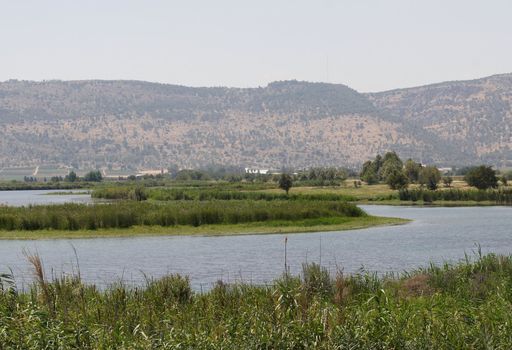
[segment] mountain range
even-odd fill
[[[512,166],[512,74],[502,74],[474,80],[445,82],[431,85],[373,93],[360,93],[344,85],[295,81],[280,81],[256,88],[234,88],[218,87],[198,88],[138,81],[46,81],[40,82],[12,80],[0,83],[0,167],[33,166],[48,164],[72,166],[76,168],[103,168],[125,169],[169,167],[194,168],[210,165],[235,165],[256,168],[331,166],[357,167],[378,153],[394,150],[403,158],[412,158],[427,164],[450,166],[484,163],[500,166]]]

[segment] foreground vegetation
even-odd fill
[[[79,275],[58,278],[48,281],[44,274],[41,261],[36,257],[29,257],[35,269],[36,281],[28,291],[17,290],[13,276],[2,275],[0,298],[0,343],[2,348],[44,349],[70,348],[91,349],[359,349],[510,349],[512,343],[512,257],[486,255],[473,262],[466,261],[456,265],[432,266],[396,276],[379,277],[371,272],[345,276],[340,272],[333,276],[317,264],[304,264],[301,276],[286,275],[267,286],[217,283],[211,290],[201,293],[192,291],[188,278],[175,274],[154,280],[149,278],[143,287],[131,287],[118,282],[103,290],[81,282]]]

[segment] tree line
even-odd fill
[[[382,182],[388,184],[391,189],[401,190],[406,188],[411,184],[417,184],[430,190],[436,190],[441,182],[446,187],[450,187],[453,181],[452,177],[448,175],[442,176],[438,168],[432,165],[424,165],[411,159],[407,159],[404,163],[395,152],[388,152],[383,156],[377,155],[374,160],[370,160],[364,163],[360,175],[361,180],[370,185]],[[468,168],[464,175],[464,179],[469,185],[477,188],[483,190],[491,188],[497,188],[500,181],[505,187],[508,182],[508,174],[505,174],[498,178],[497,173],[491,166],[481,165]]]
[[[60,176],[54,176],[50,177],[49,181],[54,183],[59,182],[64,182],[73,183],[81,181],[88,182],[100,182],[103,180],[103,176],[99,170],[95,170],[87,173],[82,177],[78,176],[75,171],[71,171],[66,175],[64,177]],[[38,182],[38,177],[29,176],[24,176],[24,182]],[[46,182],[49,180],[45,177],[42,182]]]

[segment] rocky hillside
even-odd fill
[[[381,111],[387,113],[405,125],[413,125],[439,137],[446,148],[456,149],[463,153],[465,157],[472,157],[494,164],[512,162],[512,74],[504,74],[470,81],[456,81],[405,89],[382,92],[368,95],[375,107]]]
[[[493,162],[511,159],[512,75],[501,75],[473,81],[444,83],[416,88],[369,94],[361,94],[343,85],[291,81],[270,83],[267,87],[246,89],[226,88],[197,88],[133,81],[57,81],[37,82],[11,81],[0,83],[0,167],[51,164],[72,165],[76,167],[102,167],[129,168],[178,166],[183,167],[197,167],[212,164],[224,164],[254,167],[279,167],[283,166],[306,167],[320,165],[357,166],[377,153],[395,149],[402,157],[413,157],[422,161],[449,165],[483,160]]]

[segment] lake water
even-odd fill
[[[31,204],[36,205],[50,204],[75,203],[90,203],[92,200],[90,194],[80,194],[87,190],[27,190],[25,191],[0,191],[0,205],[18,206],[22,206]],[[62,195],[51,193],[65,192],[70,194]]]
[[[333,272],[342,267],[346,273],[356,272],[364,266],[368,270],[382,273],[409,270],[432,262],[457,261],[463,258],[465,253],[472,255],[478,244],[484,253],[491,252],[512,255],[512,207],[473,207],[457,208],[378,206],[361,206],[368,212],[375,215],[409,218],[415,221],[405,225],[336,232],[311,233],[280,235],[255,235],[212,237],[156,237],[60,240],[18,241],[0,241],[0,272],[12,268],[20,284],[26,283],[30,271],[23,254],[24,249],[39,253],[44,262],[46,270],[59,274],[76,270],[75,248],[78,256],[79,266],[83,279],[103,286],[122,279],[127,283],[141,283],[146,275],[156,277],[169,273],[188,274],[195,289],[208,288],[219,279],[229,282],[242,281],[262,284],[273,280],[284,272],[284,239],[288,236],[288,263],[292,273],[299,273],[303,262],[319,261]]]

